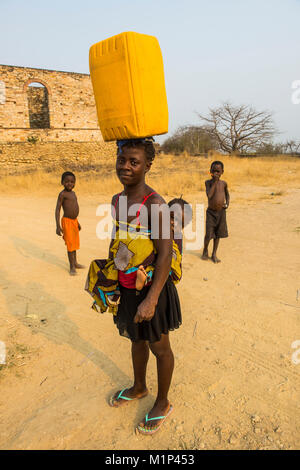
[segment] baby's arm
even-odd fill
[[[56,234],[60,236],[64,233],[63,232],[60,223],[60,213],[61,207],[63,203],[64,197],[63,190],[58,196],[56,208],[55,212],[56,226]]]

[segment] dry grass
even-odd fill
[[[272,192],[276,195],[284,194],[285,190],[291,187],[300,188],[300,158],[283,156],[252,158],[241,158],[214,154],[210,158],[192,157],[185,154],[180,156],[166,155],[157,155],[151,170],[147,177],[147,182],[159,192],[167,196],[177,194],[192,194],[204,190],[204,181],[209,178],[209,170],[212,160],[222,160],[225,167],[224,178],[228,183],[231,192],[239,191],[246,186],[255,186],[263,188],[272,188]],[[57,169],[52,172],[37,171],[32,173],[13,176],[13,175],[2,177],[0,181],[0,193],[5,194],[36,193],[43,195],[58,191],[60,187],[60,175],[65,169]],[[104,170],[103,163],[100,169],[85,170],[75,170],[77,177],[76,189],[82,194],[101,194],[106,195],[120,191],[121,186],[114,172],[114,162],[109,159]]]

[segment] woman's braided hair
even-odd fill
[[[117,143],[117,155],[121,155],[123,147],[131,148],[132,147],[143,148],[145,152],[146,158],[148,162],[152,163],[155,157],[155,152],[154,141],[153,137],[145,137],[147,138],[135,139],[130,139],[118,140]]]

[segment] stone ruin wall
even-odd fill
[[[61,141],[75,141],[80,142],[103,141],[98,124],[92,87],[89,75],[84,74],[20,67],[0,65],[0,142],[27,142],[28,137],[35,135],[42,141],[46,142]],[[39,100],[42,92],[47,94],[49,117],[49,127],[38,129],[30,126],[30,115],[43,105]],[[38,83],[46,88],[29,87],[33,83]]]
[[[116,146],[115,142],[104,143],[100,142],[43,142],[35,144],[27,143],[10,143],[0,144],[0,176],[14,175],[37,171],[73,170],[82,171],[95,170],[113,166],[116,153]]]
[[[96,110],[90,76],[85,74],[4,65],[0,65],[0,171],[7,173],[25,171],[30,168],[56,165],[61,161],[80,162],[80,160],[93,161],[100,157],[111,156],[115,154],[115,144],[103,142],[97,119]]]

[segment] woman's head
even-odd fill
[[[152,163],[155,157],[155,149],[153,143],[153,138],[148,138],[144,139],[132,139],[117,141],[117,154],[116,169],[117,175],[123,185],[135,185],[145,178],[145,174],[149,171]]]

